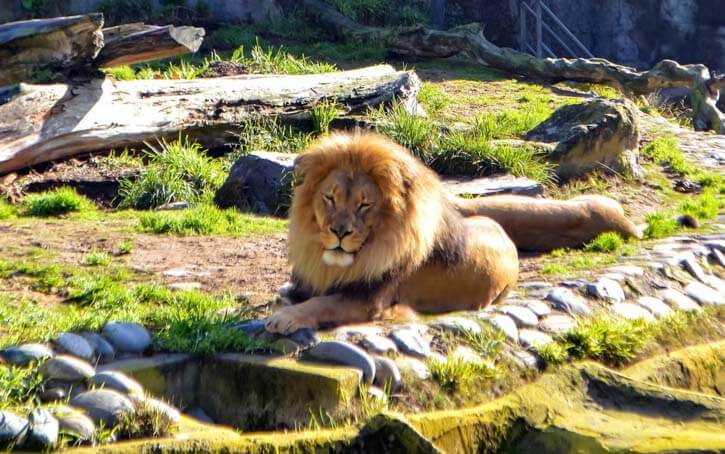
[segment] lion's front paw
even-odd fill
[[[287,335],[303,328],[317,328],[317,322],[300,311],[299,312],[298,307],[293,306],[279,309],[267,319],[265,325],[266,331]]]

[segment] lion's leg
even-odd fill
[[[328,324],[333,324],[337,325],[370,321],[378,315],[372,310],[372,305],[366,301],[347,298],[340,294],[314,297],[302,303],[280,309],[267,319],[265,326],[267,331],[284,334],[288,334],[303,328],[311,328],[315,329]]]

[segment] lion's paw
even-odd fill
[[[265,328],[269,332],[287,335],[304,328],[317,328],[317,323],[312,319],[299,312],[298,307],[293,306],[280,309],[266,319]]]

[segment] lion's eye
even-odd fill
[[[368,203],[363,202],[358,206],[358,210],[359,212],[363,212],[368,209],[371,205],[372,204]]]

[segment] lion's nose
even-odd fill
[[[341,225],[337,225],[339,226],[331,226],[330,229],[333,234],[334,234],[341,240],[352,233],[352,229],[351,231],[347,226]]]

